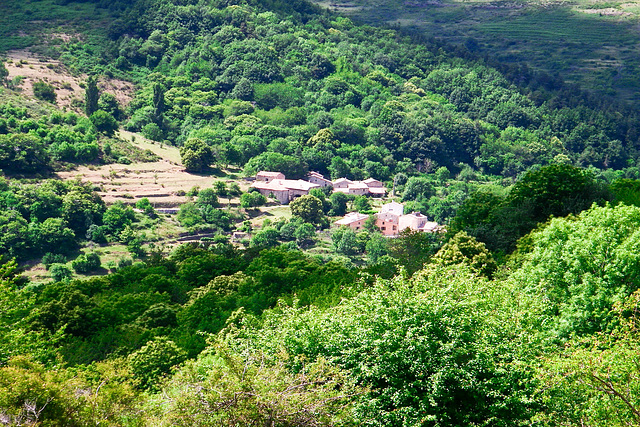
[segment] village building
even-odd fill
[[[307,180],[312,183],[317,184],[321,187],[328,187],[333,186],[333,184],[331,180],[327,179],[321,174],[317,172],[311,172],[307,173]]]
[[[408,228],[414,231],[427,232],[434,232],[438,231],[440,227],[437,223],[428,221],[428,217],[418,212],[414,212],[410,214],[402,215],[399,219],[399,230],[402,231]]]
[[[274,179],[268,182],[256,181],[252,187],[257,189],[259,192],[267,197],[273,197],[282,204],[287,204],[296,198],[304,195],[308,195],[310,190],[313,188],[320,188],[319,184],[314,184],[307,181],[301,180]]]
[[[382,182],[371,178],[364,181],[352,181],[345,178],[341,178],[333,182],[334,192],[341,192],[346,194],[361,195],[384,196],[386,190]]]
[[[256,174],[256,181],[266,182],[270,182],[276,179],[285,179],[285,175],[283,173],[279,172],[263,171],[261,171]]]
[[[351,229],[355,231],[363,229],[365,223],[369,217],[368,215],[362,214],[358,212],[352,212],[345,215],[342,219],[335,222],[336,225],[341,226],[347,226],[351,228]]]
[[[402,204],[395,202],[391,202],[382,206],[381,210],[376,215],[376,225],[384,236],[396,236],[399,232],[399,219],[403,214],[404,207]]]

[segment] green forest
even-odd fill
[[[0,4],[0,392],[0,424],[22,426],[623,426],[640,425],[639,349],[640,253],[640,128],[635,108],[578,90],[561,79],[465,55],[427,37],[365,25],[302,0],[85,0],[8,0]],[[379,179],[390,192],[383,201],[318,188],[283,207],[244,183],[261,170],[281,172],[295,180],[313,170],[333,179]],[[182,200],[169,215],[152,197],[132,195],[84,179],[90,172],[113,184],[119,175],[147,173],[144,165],[162,163],[191,183],[190,190],[158,188]],[[403,201],[405,213],[420,212],[443,226],[439,233],[403,232],[396,238],[384,238],[373,217],[381,202]],[[333,222],[353,210],[370,216],[362,231],[332,226]],[[180,162],[161,155],[171,149]],[[32,279],[39,268],[47,279]]]

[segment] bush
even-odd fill
[[[57,98],[54,86],[48,84],[43,81],[38,81],[33,84],[33,92],[35,97],[39,99],[53,103],[55,103]]]
[[[79,256],[72,262],[72,266],[74,270],[78,273],[87,273],[96,270],[101,267],[101,262],[99,256],[95,253],[91,253]]]
[[[42,257],[42,262],[47,270],[51,267],[52,264],[62,264],[66,263],[66,259],[65,255],[48,252]]]
[[[262,206],[267,202],[267,198],[259,192],[250,192],[244,193],[240,196],[240,204],[242,208],[248,208]]]
[[[55,263],[50,266],[49,271],[52,279],[56,282],[64,281],[70,279],[72,276],[72,272],[70,268],[65,264],[59,263]]]

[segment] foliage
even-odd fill
[[[101,264],[100,257],[95,253],[89,253],[78,256],[72,263],[72,268],[78,273],[88,273],[96,270],[100,268]]]
[[[639,266],[635,248],[639,239],[640,209],[632,206],[619,205],[615,207],[594,207],[575,217],[553,219],[547,226],[529,235],[522,246],[524,261],[512,277],[529,292],[538,294],[547,301],[547,314],[554,319],[549,325],[555,334],[565,337],[575,334],[588,334],[612,328],[612,307],[617,303],[621,303],[640,287],[637,270]]]
[[[267,202],[267,198],[259,192],[249,192],[240,194],[240,206],[245,209],[250,208],[261,206]]]
[[[97,76],[89,76],[86,82],[85,97],[85,114],[89,117],[99,109],[98,103],[99,99],[99,90],[97,84]]]
[[[98,110],[91,114],[90,119],[93,124],[98,131],[106,134],[107,135],[113,135],[118,128],[118,124],[114,117],[109,113],[103,110]]]
[[[56,103],[57,95],[53,86],[43,81],[39,80],[33,84],[33,92],[35,97],[39,99],[53,103]]]
[[[486,248],[484,244],[478,241],[464,232],[459,232],[440,248],[438,252],[433,256],[432,261],[437,264],[444,265],[452,265],[465,264],[473,271],[490,278],[497,269],[497,265],[491,254]]]
[[[282,358],[273,358],[263,354],[236,354],[222,344],[196,361],[187,365],[169,384],[166,394],[152,402],[150,407],[163,406],[165,410],[160,412],[154,422],[180,426],[229,425],[250,425],[259,424],[297,426],[342,425],[351,425],[353,420],[349,413],[352,397],[362,392],[340,370],[323,360],[307,364],[299,373],[291,373]],[[207,372],[204,376],[199,372]]]
[[[138,350],[134,352],[127,358],[133,375],[142,389],[156,388],[163,375],[169,374],[171,370],[184,361],[186,357],[186,353],[175,345],[175,343],[165,338],[156,338],[146,344]]]
[[[301,218],[305,222],[313,224],[319,224],[322,222],[324,215],[323,216],[322,202],[317,197],[310,195],[304,195],[293,200],[289,205],[293,216]]]
[[[180,153],[183,165],[188,172],[204,172],[214,161],[213,153],[210,147],[203,141],[199,139],[188,139],[180,149]]]

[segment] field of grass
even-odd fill
[[[480,56],[485,55],[505,63],[526,64],[532,68],[560,77],[567,82],[576,83],[584,89],[618,98],[640,106],[640,95],[637,90],[640,85],[640,58],[637,54],[640,42],[637,35],[640,22],[640,1],[559,0],[511,1],[471,0],[408,0],[401,2],[389,0],[345,0],[346,7],[340,7],[341,1],[332,2],[331,8],[366,23],[406,27],[450,44],[464,45]]]

